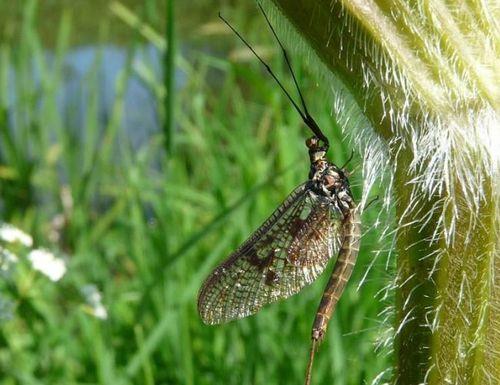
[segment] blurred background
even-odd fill
[[[203,326],[195,306],[198,288],[211,270],[252,233],[297,184],[306,179],[310,167],[304,141],[310,135],[278,87],[216,15],[220,10],[254,45],[293,92],[293,86],[277,46],[254,2],[197,1],[170,4],[165,0],[128,1],[1,0],[0,11],[0,384],[302,384],[310,342],[310,329],[328,274],[294,297],[264,308],[258,315],[224,325]],[[374,204],[364,215],[365,227],[359,261],[315,361],[314,384],[382,384],[389,376],[390,301],[385,292],[392,261],[381,258],[372,263],[378,233],[371,229],[379,210]],[[332,117],[329,90],[288,43],[296,71],[311,112],[332,142],[331,160],[342,165],[352,151]],[[354,196],[361,197],[360,171],[353,176]],[[360,159],[357,153],[349,168],[360,168]]]

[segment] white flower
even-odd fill
[[[22,244],[27,247],[31,247],[33,243],[33,240],[31,236],[14,226],[10,224],[6,223],[2,223],[0,226],[0,239],[6,242],[13,243],[18,242]]]
[[[18,262],[18,257],[14,254],[8,250],[0,246],[0,271],[1,271],[5,272],[10,270],[10,269],[13,264]]]
[[[107,319],[108,315],[107,310],[102,303],[102,296],[95,285],[89,284],[82,287],[81,291],[87,303],[90,307],[90,313],[97,318],[102,319]]]
[[[45,275],[54,282],[60,280],[65,274],[67,269],[64,260],[60,258],[55,257],[55,255],[48,250],[40,249],[34,249],[29,253],[27,258],[29,259],[34,269],[39,271]]]

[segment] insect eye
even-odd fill
[[[314,136],[309,138],[305,141],[306,145],[309,149],[314,149],[318,147],[319,140],[317,137]]]

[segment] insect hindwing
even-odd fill
[[[250,236],[241,246],[213,271],[204,283],[200,291],[198,301],[198,310],[203,321],[208,324],[216,324],[247,316],[260,310],[263,305],[291,296],[313,281],[322,273],[331,257],[337,254],[340,245],[341,215],[328,201],[317,195],[304,183],[295,189],[255,233]]]

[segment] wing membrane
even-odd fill
[[[204,283],[200,291],[198,301],[198,309],[203,322],[210,324],[222,323],[233,319],[245,317],[258,311],[265,304],[291,296],[313,281],[322,273],[331,257],[338,252],[340,245],[340,213],[331,206],[327,201],[310,190],[305,183],[295,189],[255,233],[250,236],[241,246],[213,271]]]

